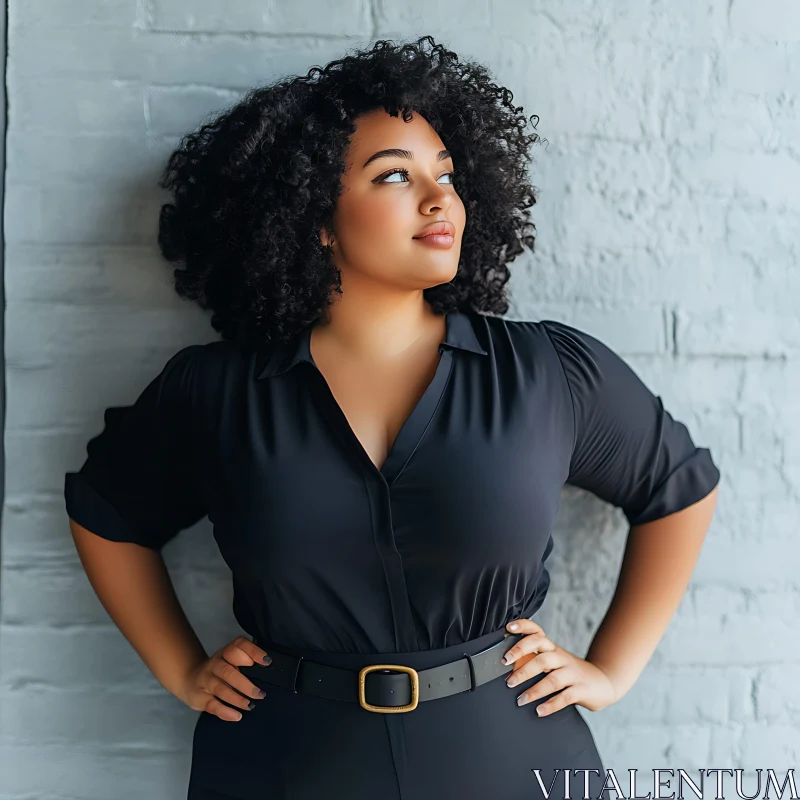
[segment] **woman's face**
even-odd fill
[[[366,289],[420,290],[450,281],[456,275],[466,217],[464,205],[453,187],[454,162],[444,151],[446,146],[427,121],[416,112],[410,122],[390,115],[381,108],[359,116],[345,156],[345,171],[341,179],[344,189],[338,200],[334,215],[333,261],[342,273],[342,289],[357,284]],[[448,221],[453,225],[453,242],[448,246],[430,244],[416,238],[426,226],[436,221]],[[386,149],[409,151],[410,157],[403,157],[396,152],[375,156]],[[328,233],[323,230],[320,237],[324,245],[329,243]]]

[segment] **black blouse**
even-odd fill
[[[621,509],[630,525],[656,520],[700,501],[721,477],[708,449],[696,447],[684,423],[676,421],[622,358],[593,336],[558,321],[513,321],[467,311],[450,313],[435,375],[398,434],[381,469],[372,464],[310,355],[310,325],[291,341],[249,353],[224,340],[187,346],[176,353],[131,406],[107,408],[102,432],[89,441],[84,466],[65,475],[65,502],[70,517],[99,536],[157,549],[208,514],[221,555],[233,573],[235,617],[244,631],[263,644],[329,651],[403,652],[446,647],[498,630],[513,618],[531,617],[543,603],[550,579],[545,564],[553,545],[552,533],[565,483],[580,487]]]

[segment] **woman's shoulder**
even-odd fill
[[[555,352],[560,357],[573,358],[589,354],[589,348],[598,344],[602,345],[601,341],[584,330],[561,320],[551,318],[539,320],[514,319],[477,313],[475,319],[480,320],[478,324],[484,326],[489,340],[496,344],[507,342],[519,348],[545,349]]]
[[[565,325],[558,321],[549,319],[545,320],[517,319],[475,311],[469,313],[473,320],[479,325],[484,326],[494,335],[503,334],[514,335],[515,333],[526,334],[543,332],[544,328],[550,325],[557,327]]]
[[[169,357],[157,377],[161,390],[191,407],[216,406],[216,400],[231,391],[232,387],[243,386],[252,371],[256,353],[241,348],[228,340],[220,339],[202,343],[194,343],[182,346]]]
[[[525,354],[534,354],[541,355],[541,351],[555,351],[568,346],[571,340],[580,340],[585,336],[584,332],[561,321],[552,319],[537,320],[513,319],[480,313],[475,315],[476,324],[484,329],[487,337],[494,347],[510,347]]]
[[[175,351],[167,363],[173,363],[192,370],[199,377],[212,379],[219,376],[220,372],[229,372],[243,368],[254,359],[256,353],[242,348],[228,340],[218,339],[203,343],[194,343],[186,345]]]
[[[553,380],[567,386],[571,394],[592,392],[605,382],[613,383],[630,377],[631,368],[622,357],[600,339],[581,328],[557,319],[527,320],[480,315],[482,320],[477,324],[485,326],[485,335],[500,364],[509,364],[515,372],[529,370],[541,377],[543,371],[553,376]]]

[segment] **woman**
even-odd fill
[[[193,743],[189,799],[270,797],[431,798],[598,796],[605,776],[600,756],[577,705],[596,712],[622,697],[645,666],[686,588],[715,504],[719,469],[622,359],[595,337],[561,322],[504,321],[509,262],[534,240],[528,211],[536,200],[524,170],[535,140],[510,92],[490,82],[486,70],[424,37],[403,46],[387,41],[292,79],[258,90],[180,142],[160,181],[175,197],[161,209],[159,241],[165,257],[178,265],[175,290],[211,311],[220,340],[179,350],[130,407],[107,409],[104,430],[89,442],[81,471],[66,474],[65,497],[75,541],[92,584],[117,625],[164,687],[199,713]],[[559,646],[531,619],[546,595],[551,534],[565,482],[584,488],[622,509],[632,528],[615,598],[585,660]],[[247,636],[237,636],[209,657],[176,601],[159,552],[166,542],[207,515],[234,580],[234,614]]]

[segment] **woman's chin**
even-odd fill
[[[458,265],[456,261],[455,265],[452,263],[430,264],[428,269],[425,270],[424,277],[426,281],[433,281],[427,286],[433,286],[448,282],[453,280],[457,273]]]

